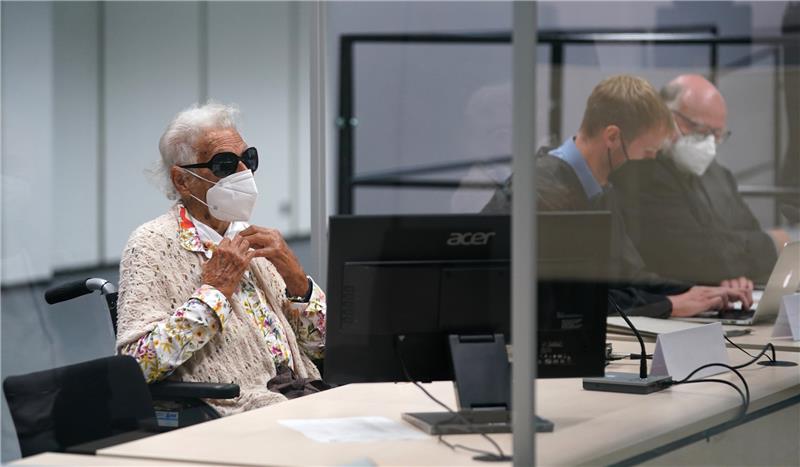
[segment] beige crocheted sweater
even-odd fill
[[[185,303],[202,283],[201,276],[205,256],[181,247],[178,236],[179,227],[177,214],[174,207],[167,213],[137,228],[129,238],[121,259],[118,304],[118,316],[117,351],[152,331],[158,323],[165,320],[180,306]],[[242,305],[234,299],[231,303],[231,313],[222,331],[214,336],[205,346],[196,352],[166,379],[185,381],[235,383],[240,386],[241,395],[236,399],[206,401],[224,415],[235,413],[284,401],[284,396],[267,390],[267,383],[276,373],[274,361],[255,322],[243,310]],[[273,265],[265,258],[256,258],[251,262],[250,270],[264,296],[283,324],[298,377],[320,378],[317,368],[299,348],[296,337],[286,317],[291,305],[285,295],[285,283]]]

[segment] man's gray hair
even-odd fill
[[[239,113],[239,109],[234,105],[226,105],[210,101],[202,106],[196,104],[180,112],[171,120],[159,141],[159,149],[161,157],[157,167],[154,171],[160,182],[165,193],[169,199],[178,199],[178,194],[171,180],[170,170],[173,165],[191,164],[197,161],[197,154],[195,147],[202,135],[208,130],[230,128],[236,129]]]

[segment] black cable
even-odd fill
[[[715,363],[707,364],[697,368],[681,381],[674,381],[672,385],[702,382],[716,382],[725,384],[735,388],[742,398],[743,402],[743,407],[740,416],[741,418],[746,414],[750,401],[750,390],[745,378],[738,370],[753,364],[759,360],[768,350],[772,352],[772,356],[766,355],[769,360],[774,362],[776,358],[774,345],[768,342],[761,351],[756,355],[751,354],[733,342],[726,336],[724,336],[727,341],[753,359],[745,363],[735,366],[719,363]],[[728,381],[708,378],[696,380],[688,380],[701,369],[717,366],[726,368],[735,374],[742,381],[745,391],[744,395],[739,387]]]
[[[642,358],[641,354],[632,353],[627,357],[630,359],[635,360],[639,360]],[[645,358],[648,359],[652,359],[654,355],[650,354],[645,354]]]
[[[739,394],[742,400],[742,408],[741,412],[736,418],[742,417],[745,415],[749,406],[749,400],[738,386],[729,381],[725,380],[710,378],[705,378],[703,379],[693,380],[689,381],[677,382],[673,382],[673,385],[682,384],[702,383],[711,382],[720,383],[725,384],[735,389]]]
[[[771,358],[768,354],[767,357],[768,359],[773,362],[775,361],[775,355],[774,346],[769,342],[762,350],[759,354],[754,357],[751,361],[735,366],[736,369],[743,368],[752,364],[756,362],[762,356],[771,348],[773,354]]]
[[[754,358],[754,356],[748,352],[748,351],[741,347],[737,344],[732,341],[727,335],[723,334],[724,339],[734,346],[736,348],[749,356],[749,357]]]
[[[432,400],[461,421],[467,428],[473,427],[472,423],[459,413],[455,411],[432,395],[418,382],[412,378],[408,370],[402,357],[399,344],[404,340],[404,336],[397,336],[395,340],[395,352],[398,358],[402,370],[407,381],[411,383],[419,389]],[[477,432],[484,438],[490,442],[495,448],[499,454],[473,448],[469,448],[459,444],[452,444],[445,441],[441,435],[438,436],[438,440],[447,446],[454,450],[459,448],[487,456],[489,461],[499,461],[508,459],[499,445],[490,437],[486,434]],[[465,434],[477,434],[473,431],[465,431]],[[477,457],[473,460],[483,460]]]
[[[743,397],[743,405],[742,412],[739,416],[743,417],[746,413],[750,402],[750,393],[749,386],[741,373],[736,369],[738,368],[722,363],[710,363],[698,367],[683,379],[679,381],[673,381],[671,385],[685,384],[697,382],[722,382],[725,384],[735,387],[741,396],[741,390],[735,385],[729,381],[712,379],[709,378],[690,381],[690,378],[703,369],[713,367],[724,367],[736,374],[736,375],[742,382],[745,389],[745,397]]]
[[[487,451],[482,450],[468,447],[461,444],[452,444],[446,441],[443,437],[443,435],[438,435],[438,441],[442,443],[446,446],[453,450],[460,449],[483,455],[492,456],[494,461],[495,460],[499,461],[503,459],[497,458],[496,454],[491,453]]]
[[[747,399],[748,403],[750,398],[749,387],[745,379],[741,373],[734,367],[730,365],[722,363],[711,363],[702,365],[694,370],[682,380],[681,379],[678,383],[687,381],[693,376],[700,371],[707,368],[714,367],[721,367],[726,368],[736,374],[738,378],[742,381],[746,391],[747,395]]]
[[[742,409],[740,414],[737,418],[742,417],[746,414],[749,407],[750,399],[750,393],[749,386],[743,375],[737,370],[751,365],[756,362],[770,350],[772,355],[766,355],[769,360],[774,362],[776,358],[774,345],[771,343],[767,343],[758,355],[754,356],[738,345],[725,335],[722,336],[735,347],[745,353],[753,359],[748,362],[735,366],[719,363],[713,363],[700,366],[680,381],[672,381],[669,385],[690,384],[695,383],[712,382],[724,384],[734,388],[742,399]],[[735,374],[742,382],[745,389],[744,393],[737,385],[729,381],[712,378],[704,378],[696,380],[690,380],[690,378],[703,369],[714,366],[720,366],[726,368]],[[633,331],[637,338],[642,342],[641,335],[609,293],[608,300],[622,317]],[[639,359],[641,363],[640,367],[644,367],[647,358],[652,358],[652,356],[645,354],[643,349],[641,354],[631,354],[630,359]]]
[[[624,353],[612,353],[605,358],[609,361],[624,360],[630,359],[631,360],[641,360],[641,354],[635,353],[626,354]],[[645,357],[648,359],[652,359],[654,355],[650,354],[646,354]]]
[[[734,368],[742,368],[750,365],[756,362],[761,356],[765,354],[768,349],[771,350],[772,356],[766,355],[770,361],[774,362],[776,358],[775,355],[775,349],[773,343],[767,343],[762,350],[757,356],[752,355],[746,350],[735,343],[729,338],[727,336],[723,335],[726,340],[736,348],[743,352],[752,358],[750,362],[740,365],[739,365]]]
[[[610,362],[614,361],[623,360],[627,359],[629,356],[625,354],[620,354],[610,353],[612,354],[606,356],[606,365],[610,364]]]
[[[411,377],[402,357],[402,353],[396,344],[395,348],[402,370],[408,382],[412,383],[432,400],[461,421],[468,428],[473,425],[462,415],[454,411],[448,406],[429,393],[424,387]],[[484,433],[478,433],[492,444],[496,448],[499,453],[499,459],[507,458],[498,444],[494,440]],[[468,450],[492,457],[496,457],[497,455],[488,451],[477,450],[470,448]],[[398,336],[396,343],[403,341],[404,336]],[[460,445],[454,445],[444,442],[452,449]],[[442,435],[439,435],[439,440],[443,441]],[[469,434],[475,433],[471,431],[464,431]]]

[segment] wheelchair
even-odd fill
[[[163,381],[147,384],[137,362],[132,357],[117,355],[68,366],[6,378],[3,385],[10,412],[18,435],[22,455],[26,456],[46,451],[92,453],[98,448],[219,418],[220,414],[201,399],[228,399],[238,397],[241,389],[235,384],[197,382]],[[98,278],[90,278],[61,284],[45,291],[45,300],[52,305],[98,291],[105,299],[114,334],[117,332],[117,291],[114,283]]]

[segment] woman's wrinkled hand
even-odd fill
[[[298,260],[277,229],[268,228],[252,225],[238,234],[250,243],[256,257],[263,257],[269,260],[275,267],[284,280],[290,295],[305,296],[308,290],[308,280],[304,271]]]
[[[252,259],[256,256],[254,251],[250,249],[250,242],[238,235],[232,239],[224,238],[215,249],[211,259],[203,265],[202,280],[204,284],[210,285],[216,288],[230,300],[237,288],[245,271],[248,267]]]

